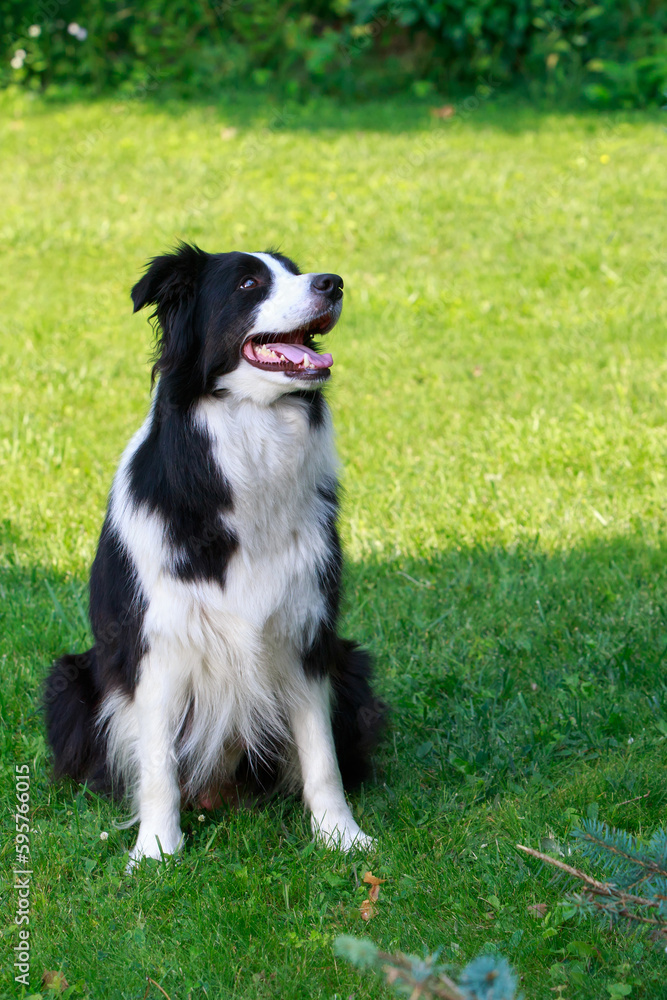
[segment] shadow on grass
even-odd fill
[[[548,555],[535,547],[450,549],[422,559],[380,557],[349,565],[344,632],[368,644],[377,658],[379,687],[392,706],[392,724],[379,756],[376,787],[395,797],[402,789],[429,811],[434,796],[456,797],[459,804],[471,804],[509,794],[546,796],[579,771],[613,764],[605,791],[612,803],[649,793],[651,813],[667,800],[664,772],[667,752],[667,565],[663,550],[622,537]],[[15,669],[2,697],[5,719],[15,728],[40,726],[39,687],[51,660],[65,650],[83,650],[88,642],[86,581],[37,568],[6,565],[0,571],[2,630],[0,650]]]
[[[667,753],[667,578],[664,550],[620,537],[550,554],[528,547],[510,551],[496,547],[447,550],[422,559],[373,560],[350,567],[346,629],[369,644],[378,659],[382,691],[393,706],[393,744],[384,755],[390,774],[387,784],[408,782],[425,799],[448,788],[463,802],[492,800],[498,795],[533,792],[545,797],[579,771],[611,767],[606,795],[611,804],[649,791],[653,810],[667,800],[663,776]]]

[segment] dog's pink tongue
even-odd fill
[[[319,354],[310,348],[303,345],[298,345],[282,343],[272,343],[264,345],[269,349],[280,354],[294,364],[301,364],[305,354],[310,360],[312,367],[321,369],[331,367],[333,363],[333,357],[329,354]]]

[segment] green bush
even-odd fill
[[[442,93],[461,84],[470,86],[481,77],[494,86],[520,82],[571,98],[581,95],[596,103],[648,104],[659,100],[667,87],[667,7],[658,0],[641,5],[629,0],[475,0],[394,0],[387,5],[383,0],[349,0],[348,9],[358,26],[377,25],[389,16],[386,33],[380,44],[388,51],[403,49],[406,70],[421,80],[435,84]]]
[[[321,0],[312,4],[301,0],[209,0],[37,0],[33,3],[5,0],[1,21],[3,58],[0,64],[0,85],[103,91],[113,89],[156,88],[188,96],[239,87],[269,87],[295,97],[312,91],[337,95],[374,96],[410,89],[416,96],[446,95],[483,85],[491,87],[523,85],[556,97],[585,98],[596,104],[645,105],[659,101],[667,88],[667,7],[657,0],[641,5],[629,0],[478,0]]]

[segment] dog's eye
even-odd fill
[[[257,279],[253,277],[246,277],[240,284],[240,288],[245,290],[250,289],[257,287],[258,283]]]

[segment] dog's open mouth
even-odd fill
[[[287,334],[264,334],[253,337],[243,344],[242,351],[244,359],[257,368],[272,371],[280,371],[292,377],[319,380],[328,378],[333,361],[331,354],[317,353],[310,344],[312,335],[325,333],[335,324],[335,318],[330,312],[316,318],[306,325]]]

